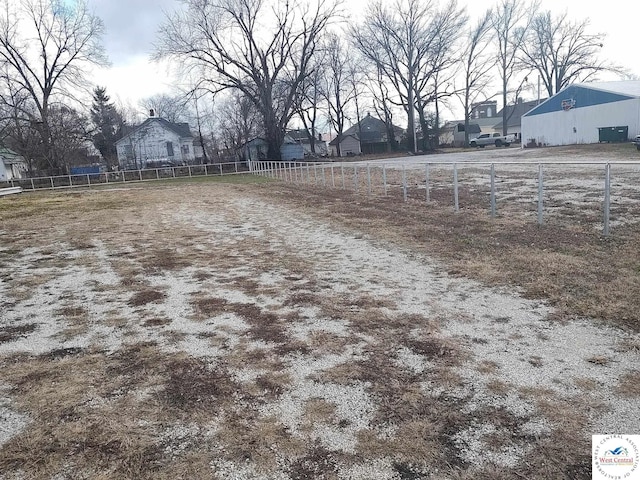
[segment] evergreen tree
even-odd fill
[[[91,118],[94,125],[94,129],[92,139],[94,146],[98,149],[105,161],[108,169],[111,170],[113,165],[117,165],[117,159],[116,142],[121,136],[124,123],[122,116],[110,101],[110,97],[106,94],[106,88],[102,87],[96,87],[93,96],[93,102],[91,110]]]

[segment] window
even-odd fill
[[[173,143],[169,141],[167,143],[166,141],[167,155],[170,157],[174,156]]]
[[[190,152],[189,145],[182,145],[181,149],[182,153],[188,155]]]

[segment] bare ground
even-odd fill
[[[383,202],[346,192],[274,183],[270,185],[182,184],[72,193],[41,193],[8,199],[0,205],[0,419],[0,479],[24,478],[507,479],[590,478],[590,434],[640,431],[639,360],[636,227],[627,223],[613,240],[601,241],[589,221],[538,227],[525,215],[491,220],[479,209],[453,214],[448,206],[412,201],[404,204],[396,193]]]

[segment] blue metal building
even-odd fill
[[[603,136],[603,132],[612,132],[626,136],[625,141],[640,134],[640,81],[618,81],[616,82],[600,82],[576,84],[569,86],[531,110],[522,117],[522,141],[525,146],[529,144],[546,145],[563,145],[597,143],[611,137]]]

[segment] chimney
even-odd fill
[[[154,109],[150,109],[149,113],[149,117],[155,117],[155,113]]]

